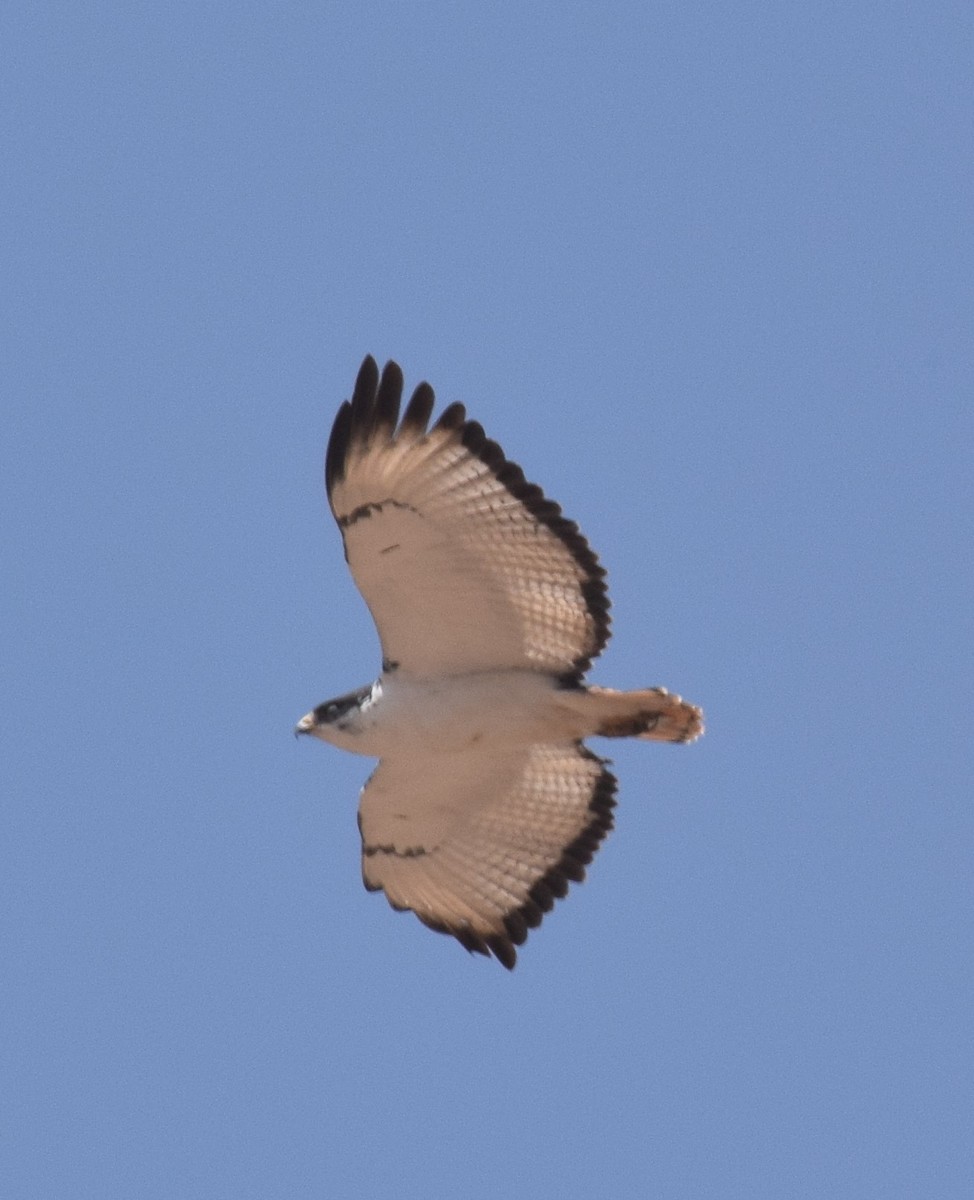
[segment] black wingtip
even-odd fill
[[[422,382],[415,389],[404,414],[401,427],[403,431],[408,431],[411,436],[416,437],[425,433],[435,402],[435,396],[433,388],[427,382]]]
[[[462,430],[466,421],[466,411],[464,405],[459,402],[453,402],[443,411],[434,426],[434,430],[445,431]]]
[[[352,405],[347,399],[340,407],[333,424],[327,447],[325,469],[326,491],[330,498],[335,486],[344,478],[346,457],[352,426]]]
[[[501,933],[489,935],[482,935],[476,932],[466,923],[454,924],[446,923],[417,912],[416,916],[428,928],[434,931],[454,938],[470,953],[490,958],[492,956],[508,970],[513,970],[517,960],[517,954],[514,939]],[[517,930],[516,920],[513,928]],[[523,937],[518,944],[524,941]]]
[[[351,402],[353,410],[357,415],[370,411],[374,402],[379,383],[379,370],[376,360],[370,355],[366,355],[358,372]]]
[[[353,441],[368,441],[380,425],[395,428],[404,381],[402,370],[394,360],[388,360],[380,376],[376,361],[370,356],[366,356],[359,371],[351,403],[352,417],[351,437]]]
[[[344,478],[347,455],[352,444],[357,441],[366,441],[374,435],[379,428],[386,428],[391,437],[397,423],[403,385],[403,375],[399,365],[390,359],[380,374],[376,360],[370,355],[366,355],[359,370],[351,400],[342,403],[333,425],[326,454],[326,487],[329,497],[334,486]]]
[[[391,436],[397,424],[404,383],[403,372],[396,362],[389,360],[383,370],[371,415],[369,427],[364,433],[370,437],[380,430],[384,431],[387,437]]]
[[[517,953],[510,939],[500,936],[492,936],[486,940],[492,954],[508,971],[512,971],[516,965]]]

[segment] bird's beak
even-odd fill
[[[294,729],[294,733],[296,737],[302,734],[306,734],[311,733],[315,725],[314,713],[308,713],[298,722]]]

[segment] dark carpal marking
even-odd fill
[[[375,845],[363,845],[363,854],[367,857],[371,857],[377,854],[382,854],[404,858],[418,858],[426,855],[430,852],[425,847],[408,847],[404,849],[400,849],[391,844],[379,844]]]
[[[388,658],[383,658],[382,663],[382,671],[387,674],[399,669],[399,662]]]
[[[359,520],[369,518],[375,513],[380,513],[387,507],[408,511],[417,515],[421,515],[415,507],[407,503],[389,497],[381,501],[366,503],[356,508],[349,513],[337,517],[338,526],[343,530],[348,528]]]

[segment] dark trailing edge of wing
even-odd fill
[[[602,770],[589,804],[590,821],[581,834],[565,848],[559,861],[532,886],[526,902],[504,917],[505,933],[483,937],[465,925],[451,925],[416,914],[429,929],[455,937],[469,952],[495,957],[509,971],[516,965],[517,953],[516,948],[524,943],[530,930],[538,927],[557,901],[567,895],[570,883],[584,881],[585,870],[613,826],[616,785],[615,777],[604,767],[604,761],[582,744],[578,743],[579,752],[602,765]],[[392,905],[401,911],[401,906]]]
[[[445,409],[433,427],[438,430],[456,430],[464,447],[488,467],[509,492],[564,543],[585,575],[579,586],[594,624],[592,645],[588,653],[579,656],[561,680],[565,687],[577,686],[608,640],[610,621],[605,572],[576,523],[566,518],[557,502],[547,499],[539,486],[527,481],[521,467],[507,460],[499,444],[489,439],[479,423],[467,420],[464,405],[454,402]],[[375,359],[366,355],[358,374],[352,400],[342,403],[333,425],[326,454],[326,487],[330,501],[333,487],[345,477],[347,456],[352,445],[367,444],[375,437],[395,438],[404,378],[398,365],[390,359],[380,375]],[[435,401],[433,389],[425,381],[415,388],[398,429],[416,438],[426,432]],[[342,514],[334,513],[340,522]]]
[[[586,575],[579,586],[594,624],[593,644],[588,653],[573,660],[574,671],[564,675],[562,681],[565,686],[576,686],[608,642],[610,625],[609,608],[610,604],[605,583],[605,571],[576,523],[564,516],[559,505],[545,496],[541,488],[527,480],[521,467],[506,458],[499,444],[487,437],[481,425],[473,420],[462,423],[462,444],[486,465],[513,496],[534,516],[562,541]]]

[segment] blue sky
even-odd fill
[[[17,1200],[516,1197],[962,1198],[974,1189],[971,929],[972,437],[971,24],[967,5],[602,4],[54,4],[8,4],[1,21],[2,570],[0,772],[0,1192]],[[666,685],[705,707],[709,733],[693,748],[601,743],[621,779],[617,827],[581,886],[531,936],[512,975],[431,934],[360,887],[355,807],[369,762],[290,736],[301,713],[375,675],[378,642],[344,565],[320,479],[327,429],[366,351],[460,401],[582,527],[608,567],[616,635],[592,678],[614,686]]]

